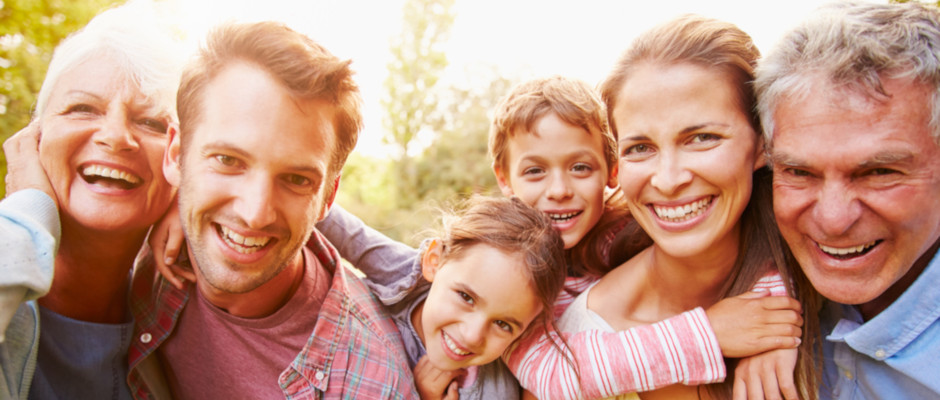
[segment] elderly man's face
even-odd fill
[[[786,99],[774,112],[776,124],[772,145],[774,209],[780,229],[804,271],[818,291],[827,298],[847,304],[889,305],[901,292],[894,290],[884,293],[899,281],[940,236],[940,148],[931,137],[929,127],[929,87],[907,79],[886,79],[883,83],[888,96],[873,100],[857,93],[836,89],[820,80],[813,82],[811,94],[801,99]],[[911,283],[908,278],[900,286]]]

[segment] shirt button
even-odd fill
[[[882,349],[878,349],[874,354],[876,358],[881,359],[885,358],[886,354],[886,352]]]
[[[323,380],[325,376],[323,372],[322,371],[318,371],[317,373],[316,371],[315,378],[318,380]]]
[[[149,333],[144,333],[140,335],[140,341],[145,344],[147,344],[151,342],[152,340],[152,335]]]
[[[845,370],[842,372],[846,379],[852,380],[853,379],[853,375],[851,371]]]

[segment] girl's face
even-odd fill
[[[567,123],[553,113],[549,113],[536,122],[532,132],[516,132],[508,141],[507,171],[495,168],[498,183],[504,195],[519,197],[523,202],[544,212],[552,219],[553,225],[561,234],[566,250],[574,247],[598,222],[604,211],[604,188],[616,186],[615,172],[608,169],[605,161],[603,139],[601,135]]]
[[[483,365],[497,360],[504,352],[528,327],[542,311],[542,306],[525,271],[522,256],[518,254],[508,254],[487,245],[479,244],[466,249],[462,257],[440,263],[440,245],[436,241],[427,251],[423,260],[424,277],[433,284],[426,300],[413,316],[414,325],[424,343],[430,362],[440,369],[453,370],[475,365]]]
[[[739,101],[736,89],[729,78],[717,70],[688,63],[662,65],[649,63],[638,66],[623,85],[612,116],[619,131],[619,182],[624,192],[631,213],[662,250],[676,257],[700,256],[709,251],[720,257],[726,257],[728,251],[737,251],[740,217],[750,198],[753,171],[763,165],[761,143]]]
[[[107,231],[146,229],[162,215],[169,205],[174,192],[162,173],[162,160],[173,112],[171,104],[159,104],[141,93],[136,83],[117,67],[110,57],[91,58],[63,73],[50,94],[48,105],[41,116],[40,160],[56,193],[61,212],[68,219],[72,219],[85,228]]]

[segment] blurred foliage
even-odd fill
[[[0,0],[0,143],[27,125],[48,65],[55,47],[67,35],[83,26],[101,10],[125,1],[123,0]],[[6,157],[0,151],[0,199],[4,196],[5,189]]]
[[[384,123],[387,133],[386,142],[392,144],[396,150],[391,159],[374,159],[353,155],[344,167],[342,188],[338,194],[338,202],[372,226],[393,238],[414,245],[418,244],[428,228],[436,226],[439,219],[439,209],[473,193],[496,193],[496,186],[487,155],[487,137],[491,112],[497,100],[508,91],[513,82],[500,76],[495,69],[484,71],[471,89],[456,87],[441,87],[439,81],[448,64],[444,49],[454,17],[454,0],[407,0],[403,12],[403,31],[391,45],[392,60],[388,66],[389,75],[385,82],[386,93],[382,103],[386,113]],[[417,139],[429,137],[425,144]]]

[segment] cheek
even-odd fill
[[[537,182],[525,182],[520,179],[511,182],[511,185],[514,195],[525,203],[530,206],[536,206],[542,192],[544,191],[541,183]]]

